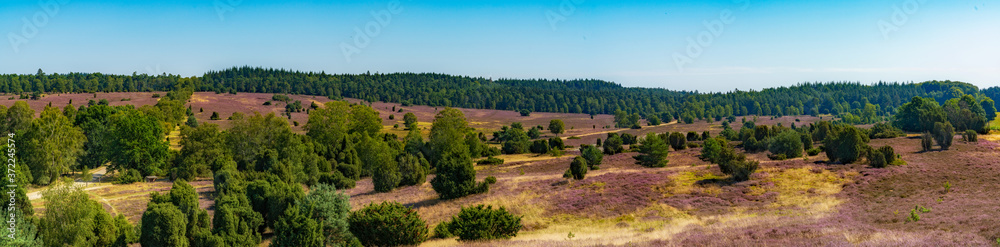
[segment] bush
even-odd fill
[[[140,242],[142,246],[188,246],[189,242],[185,232],[187,221],[183,213],[175,206],[170,203],[155,203],[149,205],[142,216]]]
[[[603,153],[596,147],[587,145],[582,147],[581,148],[581,156],[586,160],[588,165],[590,169],[595,169],[593,170],[599,169],[599,165],[603,162]]]
[[[455,236],[450,232],[449,228],[449,225],[447,221],[439,223],[434,229],[433,236],[435,238],[449,238]]]
[[[210,118],[210,120],[221,120],[221,118],[219,114],[217,113],[219,112],[213,112]]]
[[[669,135],[669,143],[671,147],[675,150],[682,150],[686,148],[686,140],[684,136],[684,135],[679,132],[674,132]]]
[[[687,133],[686,138],[687,141],[699,141],[700,139],[700,137],[697,132],[691,131]]]
[[[702,134],[700,139],[702,140],[706,140],[710,138],[710,132],[708,131],[704,131]]]
[[[564,133],[565,127],[565,125],[563,121],[558,119],[552,119],[554,120],[550,120],[549,129],[551,133],[556,134],[560,134]]]
[[[938,122],[934,124],[934,138],[938,145],[944,150],[949,149],[952,143],[954,136],[954,129],[951,124],[946,122],[942,123],[943,122]]]
[[[129,169],[124,171],[117,175],[115,182],[115,183],[120,184],[129,184],[142,181],[144,179],[143,178],[138,170],[133,169]]]
[[[459,237],[459,240],[480,240],[503,239],[509,239],[517,235],[518,231],[522,228],[521,221],[521,217],[511,214],[504,208],[493,209],[492,206],[478,205],[471,207],[463,207],[458,215],[452,217],[452,219],[447,225],[449,232]]]
[[[777,156],[784,156],[784,158],[794,158],[801,157],[803,149],[803,145],[801,140],[801,136],[798,132],[792,131],[786,131],[772,138],[768,146],[769,151]]]
[[[883,155],[877,151],[873,151],[873,152],[869,154],[868,159],[869,161],[869,165],[875,168],[883,168],[887,166],[887,163]]]
[[[609,137],[603,144],[604,149],[603,152],[608,155],[612,155],[624,152],[624,148],[622,147],[623,139],[618,135],[614,133],[609,133]]]
[[[549,150],[548,140],[534,140],[530,148],[532,153],[539,154],[544,154],[548,152]]]
[[[925,132],[925,133],[921,135],[921,143],[922,151],[928,151],[932,150],[933,144],[933,137],[929,132]]]
[[[813,148],[813,143],[814,141],[811,134],[805,133],[801,133],[800,135],[800,139],[803,145],[803,149],[805,150],[809,150]]]
[[[978,134],[976,131],[970,130],[966,130],[964,134],[963,135],[963,141],[968,142],[978,142]]]
[[[553,138],[549,138],[548,143],[549,147],[553,149],[556,149],[561,150],[565,149],[565,145],[563,140],[561,138],[557,137],[551,137]]]
[[[361,209],[352,213],[348,219],[348,223],[350,230],[357,239],[365,246],[385,246],[418,245],[427,239],[428,228],[425,222],[421,219],[416,211],[397,202],[383,202],[379,204],[372,203]]]
[[[749,180],[750,176],[757,170],[759,166],[759,162],[751,160],[742,160],[740,161],[735,161],[730,164],[731,174],[733,180],[738,181],[745,181]]]
[[[869,161],[869,165],[875,168],[883,168],[894,163],[897,158],[893,148],[890,146],[884,146],[877,149],[871,149],[866,157]]]
[[[578,156],[571,162],[569,170],[572,178],[578,180],[584,179],[586,174],[588,170],[587,163],[586,159]]]
[[[519,111],[520,115],[523,116],[530,116],[531,111],[530,111],[526,109],[523,109]]]
[[[826,140],[824,144],[828,158],[832,161],[847,164],[852,163],[858,160],[862,154],[863,149],[866,147],[867,138],[864,137],[858,129],[852,126],[843,126],[838,130],[834,131]]]
[[[669,150],[668,145],[654,133],[648,133],[646,137],[639,143],[638,149],[639,155],[634,156],[637,164],[648,167],[665,167],[668,162],[667,157]]]
[[[701,152],[700,158],[711,163],[718,163],[720,159],[719,160],[719,156],[723,151],[723,149],[727,144],[725,139],[715,138],[711,138],[705,140],[703,144],[703,148]]]
[[[806,153],[810,156],[815,156],[822,152],[821,148],[817,147],[807,150]]]
[[[320,183],[333,185],[338,189],[350,189],[355,187],[356,181],[350,178],[344,177],[340,171],[334,171],[331,173],[327,173],[320,175],[318,182]]]
[[[488,191],[489,183],[484,183],[476,184],[475,179],[476,172],[471,160],[466,152],[454,152],[448,154],[438,162],[436,177],[431,182],[432,188],[437,192],[442,200],[457,198],[471,194],[480,193]]]
[[[477,162],[478,165],[499,165],[504,163],[504,160],[490,156]]]
[[[426,181],[427,170],[429,165],[427,161],[420,157],[409,154],[405,154],[398,157],[398,164],[399,173],[401,177],[397,186],[420,185]]]
[[[631,145],[636,144],[638,143],[638,139],[637,136],[626,133],[622,133],[624,134],[621,134],[622,141],[624,145]]]
[[[887,123],[877,123],[870,129],[869,134],[869,139],[884,139],[900,137],[905,135],[902,130],[891,125]]]

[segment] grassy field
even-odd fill
[[[499,180],[487,193],[446,201],[439,200],[429,183],[399,188],[389,193],[375,193],[370,179],[359,180],[355,188],[347,190],[353,208],[383,201],[396,201],[414,207],[431,228],[455,215],[462,206],[481,204],[502,206],[522,216],[523,229],[514,239],[494,242],[459,242],[454,239],[430,239],[424,246],[597,246],[616,245],[641,246],[730,246],[815,245],[908,246],[995,245],[1000,237],[1000,217],[997,213],[1000,193],[993,185],[1000,183],[999,133],[995,132],[971,144],[957,140],[951,150],[920,152],[919,139],[912,136],[872,141],[871,146],[891,145],[908,165],[881,169],[869,168],[864,161],[851,165],[827,164],[826,154],[782,161],[770,161],[763,153],[751,154],[750,158],[761,161],[761,168],[749,181],[732,183],[713,165],[699,159],[700,147],[670,152],[668,167],[648,168],[636,165],[631,153],[605,156],[601,169],[588,172],[586,180],[568,181],[561,177],[579,151],[569,150],[560,157],[528,154],[499,156],[506,164],[490,166],[476,166],[478,180],[493,175]],[[522,122],[527,127],[539,125],[547,126],[550,119],[562,119],[567,125],[567,133],[560,135],[571,146],[593,142],[611,132],[641,135],[648,133],[709,131],[714,135],[721,131],[721,122],[669,123],[635,130],[603,128],[613,124],[613,116],[557,113],[533,113],[526,118],[513,111],[462,109],[473,127],[488,134],[512,122]],[[139,219],[151,192],[169,190],[171,181],[161,180],[156,182],[119,185],[104,183],[91,184],[88,192],[111,212],[125,215],[134,222]],[[190,103],[198,120],[228,127],[228,120],[207,120],[212,112],[219,112],[224,119],[234,112],[282,112],[284,103],[263,106],[272,94],[230,94],[196,93]],[[404,137],[406,130],[392,128],[396,124],[402,125],[402,115],[410,111],[418,116],[422,133],[426,136],[435,112],[441,108],[373,102],[383,119],[384,130]],[[153,104],[152,93],[98,94],[97,99],[106,98],[115,103]],[[47,102],[63,106],[72,98],[74,104],[85,104],[93,95],[66,95],[49,95],[38,101],[30,101],[33,108],[42,108]],[[823,119],[809,116],[788,116],[780,118],[759,118],[758,124],[806,125]],[[200,206],[212,212],[212,180],[202,179],[191,183],[199,192]],[[295,130],[300,131],[307,120],[307,113],[293,113],[289,123],[300,122]],[[179,131],[170,132],[171,149],[179,149]],[[328,102],[324,97],[292,96],[294,100]],[[909,220],[912,209],[922,207],[919,221]],[[44,210],[45,200],[32,201],[39,210]],[[992,121],[991,128],[1000,127],[1000,122]],[[13,101],[0,100],[0,104],[10,105]],[[557,136],[546,132],[545,137]]]

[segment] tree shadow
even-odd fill
[[[428,207],[436,205],[444,201],[439,198],[435,198],[433,199],[429,199],[421,201],[410,203],[402,204],[405,206],[412,208],[417,208]]]
[[[710,179],[706,179],[695,181],[695,185],[703,186],[708,185],[713,185],[726,186],[734,184],[734,182],[730,180],[732,179],[722,178],[708,178]]]

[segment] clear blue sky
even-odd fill
[[[1000,0],[939,0],[743,1],[596,1],[592,0],[496,1],[400,1],[394,9],[387,0],[361,1],[301,1],[209,0],[135,1],[41,0],[58,4],[58,11],[31,1],[0,1],[0,73],[34,73],[40,68],[49,73],[83,72],[200,75],[206,71],[245,65],[334,73],[393,72],[431,72],[499,78],[598,78],[617,82],[626,86],[657,87],[680,90],[723,91],[781,86],[810,81],[915,81],[952,79],[970,82],[983,87],[1000,85]],[[356,29],[364,30],[375,31],[368,43],[355,44]],[[371,13],[390,13],[392,18],[383,25]],[[722,24],[721,32],[705,26],[705,22]],[[688,39],[699,40],[704,44],[691,49]]]

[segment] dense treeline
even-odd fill
[[[183,78],[175,75],[150,76],[145,74],[113,75],[76,73],[64,74],[46,74],[40,70],[34,75],[0,75],[0,92],[13,93],[145,91],[169,91],[189,83],[195,91],[277,93],[319,95],[337,99],[345,97],[407,104],[506,110],[517,110],[525,112],[555,112],[601,114],[614,114],[617,110],[665,121],[676,119],[688,122],[704,119],[720,120],[728,116],[761,115],[773,116],[833,114],[850,123],[872,123],[883,120],[914,96],[933,98],[940,104],[957,93],[994,98],[1000,96],[1000,88],[995,87],[981,90],[971,84],[948,81],[933,81],[921,83],[895,83],[881,82],[871,85],[852,82],[805,83],[794,86],[751,91],[736,90],[724,93],[704,93],[645,88],[627,88],[615,83],[596,80],[497,79],[428,73],[356,74],[333,74],[247,67],[208,72],[202,77]]]

